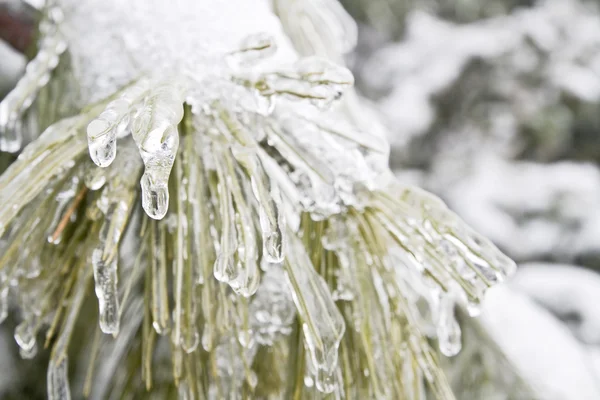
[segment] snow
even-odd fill
[[[600,275],[595,272],[578,267],[569,265],[538,263],[529,263],[521,266],[518,272],[511,281],[511,288],[526,294],[561,319],[576,319],[572,321],[566,321],[579,340],[588,345],[600,345],[600,314],[597,306],[600,302]]]
[[[600,388],[598,379],[591,370],[592,360],[586,353],[585,349],[576,341],[567,328],[558,321],[548,312],[523,295],[504,286],[492,288],[488,293],[481,318],[483,325],[490,336],[495,340],[517,371],[530,385],[540,400],[591,400],[600,398]]]
[[[445,197],[456,211],[469,223],[515,258],[530,260],[552,253],[562,258],[573,258],[576,254],[600,251],[600,207],[600,171],[592,164],[565,162],[550,164],[541,164],[530,162],[510,162],[490,154],[482,154],[475,163],[476,167],[447,190]]]
[[[295,59],[295,54],[267,0],[250,1],[246,0],[177,0],[173,1],[123,0],[59,0],[59,4],[64,10],[65,17],[61,28],[67,40],[78,80],[82,84],[83,102],[98,100],[113,93],[115,89],[144,73],[157,76],[179,74],[200,81],[211,75],[221,76],[227,70],[224,58],[227,53],[237,49],[239,44],[248,34],[265,32],[274,37],[279,50],[271,62],[275,64]]]

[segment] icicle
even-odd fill
[[[440,350],[446,357],[451,357],[457,354],[461,348],[461,330],[454,314],[454,307],[455,303],[451,295],[445,293],[440,300],[437,327],[437,336]]]
[[[82,266],[77,266],[79,271],[71,271],[78,274],[77,279],[73,287],[74,292],[70,297],[60,335],[57,339],[52,350],[49,363],[47,377],[47,387],[49,400],[70,400],[70,391],[68,377],[68,361],[67,350],[75,324],[84,300],[87,294],[89,281],[91,277],[91,270]]]
[[[104,214],[105,218],[100,229],[98,239],[99,245],[92,253],[91,259],[94,273],[95,291],[99,304],[99,321],[101,330],[105,333],[116,335],[119,331],[119,318],[118,273],[119,245],[133,207],[135,198],[135,181],[141,169],[141,165],[131,146],[125,146],[122,155],[113,167],[119,173],[123,170],[127,171],[126,175],[117,175],[104,189],[97,204]]]
[[[119,330],[119,316],[118,318],[119,303],[117,289],[117,265],[118,257],[115,252],[113,260],[104,260],[102,250],[97,249],[93,252],[92,261],[94,271],[95,289],[96,296],[98,297],[99,309],[99,322],[101,330],[105,333],[116,335]]]
[[[65,355],[57,364],[51,360],[48,366],[47,377],[47,382],[48,400],[71,400],[68,376],[68,359]]]
[[[144,104],[134,118],[132,133],[145,165],[145,172],[141,180],[142,192],[142,205],[147,214],[154,219],[162,219],[167,212],[169,199],[168,186],[169,177],[179,145],[179,137],[177,126],[183,117],[184,92],[177,82],[172,84],[164,84],[151,91]]]
[[[221,108],[219,114],[221,119],[225,124],[230,134],[237,142],[232,143],[231,151],[235,158],[243,167],[249,176],[253,193],[259,204],[259,217],[263,242],[263,253],[268,263],[279,263],[283,261],[285,225],[283,215],[280,209],[280,197],[278,191],[265,172],[264,166],[257,154],[258,146],[254,139],[233,113]]]
[[[272,263],[279,263],[283,261],[284,257],[284,231],[285,227],[282,213],[279,206],[280,200],[280,196],[277,189],[272,189],[268,198],[263,200],[260,204],[259,211],[260,224],[262,229],[263,245],[263,249],[267,262]],[[253,178],[253,188],[257,187],[261,184],[256,184]],[[262,189],[256,189],[257,192]],[[260,197],[261,195],[256,196]]]
[[[214,270],[215,276],[218,280],[229,284],[234,291],[246,297],[251,295],[256,291],[259,281],[259,273],[256,258],[256,240],[254,236],[254,224],[243,193],[229,150],[221,149],[217,155],[217,171],[219,179],[219,197],[221,216],[221,243]],[[235,203],[235,209],[233,205],[233,199]]]
[[[36,356],[37,350],[36,332],[34,324],[35,320],[27,320],[22,322],[17,326],[15,330],[14,337],[16,341],[20,348],[20,353],[23,358],[30,359]]]
[[[59,57],[66,49],[66,42],[62,35],[54,25],[61,16],[58,9],[54,8],[49,14],[55,20],[44,20],[40,25],[40,30],[45,30],[45,35],[39,45],[38,54],[27,64],[24,76],[18,82],[16,86],[0,103],[0,150],[7,152],[16,152],[21,148],[23,140],[23,133],[20,119],[25,111],[29,108],[35,99],[40,89],[48,83],[51,73],[59,63]]]
[[[141,100],[148,89],[149,85],[147,80],[143,79],[125,90],[119,98],[109,103],[103,112],[87,126],[87,133],[89,152],[92,159],[95,164],[101,167],[107,167],[114,161],[116,154],[116,139],[126,134],[128,129],[133,105],[137,102]]]
[[[192,149],[186,147],[175,161],[174,169],[176,176],[175,182],[176,204],[176,215],[177,221],[175,233],[175,240],[176,250],[174,258],[174,269],[173,273],[174,281],[174,326],[172,334],[172,341],[175,346],[179,346],[187,353],[194,351],[199,341],[199,335],[196,328],[195,313],[196,303],[192,261],[190,250],[191,246],[188,223],[191,211],[188,192],[195,190],[194,186],[196,182],[190,182],[190,172],[188,163],[189,153]]]
[[[224,160],[218,159],[216,163],[219,180],[218,185],[218,196],[221,225],[220,238],[220,244],[214,266],[214,275],[216,279],[227,284],[235,278],[234,256],[237,246],[235,222],[235,216],[231,192],[232,178],[226,174],[226,166],[223,165]]]
[[[257,253],[255,231],[252,215],[246,200],[242,181],[238,178],[242,173],[235,170],[231,153],[227,151],[224,155],[232,185],[232,193],[235,205],[237,240],[238,246],[236,260],[234,265],[236,269],[236,279],[229,283],[236,293],[240,294],[246,298],[254,294],[258,288],[260,275],[257,263]]]
[[[206,178],[204,174],[204,166],[200,158],[194,151],[187,162],[189,162],[190,175],[189,182],[190,186],[189,191],[189,202],[192,208],[191,226],[192,240],[192,245],[191,254],[195,267],[197,283],[203,284],[213,274],[207,275],[206,271],[213,266],[210,260],[210,256],[215,252],[211,240],[208,227],[210,223],[209,219],[208,210],[210,200],[207,191]],[[185,147],[191,149],[191,143],[190,143]]]
[[[9,303],[8,305],[9,286],[7,285],[0,279],[0,323],[4,322],[8,315],[8,309]]]
[[[334,376],[337,365],[338,349],[345,330],[344,320],[331,296],[328,286],[321,276],[316,272],[309,258],[300,242],[290,232],[288,243],[289,255],[285,263],[288,283],[297,309],[302,321],[302,325],[307,347],[309,351],[316,373],[316,380],[317,388],[321,391],[329,393],[335,389]]]
[[[281,208],[281,201],[278,189],[272,185],[271,181],[265,172],[263,165],[255,152],[242,152],[238,149],[234,148],[234,155],[247,171],[250,176],[253,193],[259,204],[259,215],[263,244],[263,253],[268,263],[279,263],[283,261],[284,255],[284,238],[285,224],[283,214]]]
[[[168,298],[167,279],[166,228],[165,226],[154,221],[149,228],[150,232],[149,238],[150,242],[150,256],[152,299],[152,310],[153,326],[156,332],[161,335],[165,335],[168,331],[170,327]]]

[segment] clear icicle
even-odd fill
[[[258,155],[258,145],[242,123],[236,118],[235,114],[222,109],[220,115],[232,136],[238,141],[232,145],[231,151],[235,158],[243,167],[250,178],[252,191],[259,205],[259,217],[263,242],[263,253],[267,262],[274,263],[279,263],[283,261],[285,223],[280,206],[280,196],[276,187],[272,184]]]
[[[135,181],[141,169],[141,164],[130,146],[126,146],[122,155],[112,168],[119,170],[122,169],[128,171],[127,175],[117,177],[111,180],[103,191],[97,205],[104,212],[105,218],[100,229],[98,240],[99,245],[92,253],[92,262],[94,274],[95,290],[99,305],[99,320],[101,330],[105,333],[113,335],[119,333],[119,316],[118,273],[119,245],[127,224],[135,198]]]
[[[117,285],[118,276],[117,273],[117,262],[118,256],[110,260],[103,259],[102,250],[96,249],[92,256],[92,262],[94,271],[95,291],[99,305],[99,322],[101,330],[107,334],[117,334],[119,330],[119,315],[118,317],[119,303]]]
[[[40,89],[46,85],[50,78],[51,73],[59,63],[59,57],[66,49],[66,42],[54,24],[58,21],[45,20],[40,23],[40,29],[45,31],[44,39],[40,42],[38,52],[34,58],[27,64],[24,76],[18,82],[16,86],[0,103],[0,151],[15,152],[21,148],[23,140],[23,134],[20,120],[23,114],[32,104]],[[60,13],[57,8],[47,14],[56,19],[60,19]]]
[[[257,254],[255,230],[251,212],[245,197],[246,192],[250,192],[250,188],[242,187],[242,181],[237,177],[241,175],[241,171],[236,171],[230,151],[224,154],[228,170],[228,175],[231,180],[231,186],[233,198],[235,202],[236,227],[238,242],[234,267],[235,269],[234,273],[235,279],[229,282],[230,286],[239,294],[246,297],[253,295],[257,290],[260,276],[257,261]]]
[[[67,350],[75,325],[78,316],[84,300],[87,294],[89,281],[91,277],[91,272],[89,268],[79,267],[77,280],[74,285],[74,292],[71,297],[70,302],[67,308],[61,332],[55,343],[51,353],[48,369],[47,378],[47,387],[49,400],[67,400],[71,399],[68,376],[68,361]]]
[[[169,200],[168,185],[169,177],[179,145],[179,137],[177,126],[183,117],[183,111],[184,94],[182,88],[176,83],[161,85],[151,92],[143,105],[134,117],[132,133],[145,165],[145,171],[141,181],[142,191],[142,205],[148,216],[154,219],[162,219],[167,212]]]
[[[0,323],[4,322],[8,315],[8,301],[9,289],[8,285],[1,285],[2,281],[0,278]]]
[[[267,262],[272,263],[278,263],[282,262],[284,258],[285,230],[285,223],[283,214],[281,208],[281,201],[279,191],[271,182],[265,171],[264,166],[254,151],[241,151],[234,148],[234,154],[236,158],[245,168],[250,176],[253,193],[259,204],[259,215],[263,244],[263,253]]]
[[[110,102],[99,116],[88,124],[87,129],[88,146],[90,155],[95,164],[101,167],[107,167],[114,161],[116,154],[116,144],[117,138],[122,136],[127,133],[132,106],[141,99],[148,89],[148,82],[145,80],[141,80],[125,90],[119,98]]]
[[[234,255],[237,247],[235,219],[231,190],[232,180],[227,174],[222,159],[216,160],[216,162],[219,179],[218,188],[218,196],[221,225],[220,240],[217,258],[214,264],[214,275],[217,280],[225,283],[229,283],[235,278],[234,273]]]
[[[214,247],[210,231],[214,221],[210,222],[210,216],[211,204],[205,167],[194,145],[193,137],[187,134],[184,138],[184,144],[186,151],[184,154],[184,159],[188,164],[190,177],[189,182],[188,197],[192,212],[190,229],[192,236],[190,249],[192,262],[195,267],[195,277],[196,283],[205,284],[203,293],[207,292],[206,287],[211,280],[214,263]],[[207,306],[206,302],[201,302],[203,307]]]
[[[47,380],[48,400],[71,400],[68,376],[68,359],[66,356],[56,363],[50,360],[47,373]]]
[[[327,284],[314,268],[300,241],[290,233],[288,243],[289,254],[285,263],[288,281],[294,302],[302,321],[302,325],[307,347],[314,367],[316,378],[316,386],[320,391],[330,393],[335,389],[334,377],[338,360],[338,349],[345,331],[345,321],[332,298]]]
[[[255,193],[259,191],[263,193],[256,195],[260,199],[259,216],[263,241],[263,252],[268,263],[278,263],[282,262],[284,258],[285,238],[284,234],[285,228],[285,224],[283,215],[280,205],[280,196],[279,191],[275,188],[269,191],[269,195],[267,195],[265,188],[261,183],[257,183],[258,180],[253,177],[252,182]]]
[[[167,228],[163,225],[157,222],[153,222],[150,227],[150,235],[149,235],[151,254],[150,258],[151,276],[152,298],[152,309],[153,327],[158,334],[165,335],[168,331],[170,327],[169,310],[167,279],[167,265],[166,244]]]
[[[188,218],[192,212],[189,194],[195,190],[196,181],[190,182],[191,173],[189,163],[189,159],[192,148],[186,146],[183,150],[181,155],[175,161],[176,178],[175,183],[177,196],[176,209],[177,226],[175,231],[176,235],[176,245],[178,249],[174,261],[174,304],[175,308],[173,313],[174,327],[172,334],[172,341],[175,346],[180,346],[187,354],[193,351],[198,347],[199,337],[196,326],[196,304],[194,270],[191,253],[191,243],[190,226],[188,226]],[[184,144],[190,145],[188,136]]]
[[[440,299],[438,320],[437,325],[437,336],[440,350],[445,356],[450,357],[458,354],[461,348],[461,330],[454,314],[454,301],[451,296],[446,294]]]

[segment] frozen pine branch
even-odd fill
[[[461,330],[453,311],[460,305],[476,316],[485,291],[511,274],[516,266],[492,244],[468,227],[435,196],[395,181],[387,167],[388,145],[377,137],[356,128],[340,99],[353,85],[353,75],[334,60],[352,45],[354,24],[335,1],[276,2],[278,19],[265,1],[189,1],[164,2],[130,1],[126,10],[112,2],[63,0],[45,9],[53,27],[43,30],[38,51],[21,81],[0,105],[9,111],[1,136],[12,152],[24,141],[14,137],[27,105],[40,116],[45,112],[33,97],[53,94],[50,100],[77,104],[67,118],[57,117],[27,145],[0,178],[0,255],[0,316],[5,317],[10,303],[19,307],[21,321],[14,334],[24,357],[33,357],[41,346],[51,349],[47,380],[49,399],[68,399],[75,390],[95,398],[177,394],[182,398],[422,398],[428,394],[443,400],[455,398],[440,363],[440,355],[455,356],[462,347]],[[300,14],[315,26],[325,19],[331,29],[316,32],[294,23]],[[49,41],[52,59],[39,63]],[[68,88],[59,95],[48,87],[54,84]],[[61,53],[66,66],[53,70]],[[82,388],[73,388],[72,382],[84,382]],[[36,343],[42,333],[46,342]]]

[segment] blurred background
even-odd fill
[[[359,46],[349,59],[357,80],[357,87],[386,126],[392,147],[391,166],[397,177],[436,193],[474,228],[488,237],[519,264],[519,272],[505,287],[491,290],[486,310],[480,321],[508,357],[517,372],[541,399],[600,399],[600,307],[600,168],[600,1],[589,0],[343,0],[344,5],[359,24]],[[464,393],[457,398],[506,398],[512,396],[496,388],[485,394]],[[458,357],[473,360],[463,353]]]
[[[358,93],[387,129],[392,148],[390,165],[399,179],[434,192],[478,231],[487,236],[519,264],[519,272],[505,287],[492,289],[482,317],[475,322],[466,322],[464,350],[446,365],[459,399],[568,399],[587,400],[600,399],[600,126],[600,1],[592,0],[345,0],[341,1],[359,25],[359,44],[346,60],[355,74]],[[12,327],[4,325],[0,338],[0,399],[6,385],[18,385],[19,377],[45,367],[43,360],[16,362],[18,355],[11,337]],[[0,99],[12,87],[25,66],[25,58],[0,40]],[[498,347],[505,358],[501,359],[476,345],[484,341]],[[45,391],[43,381],[40,388],[19,388],[34,399]]]

